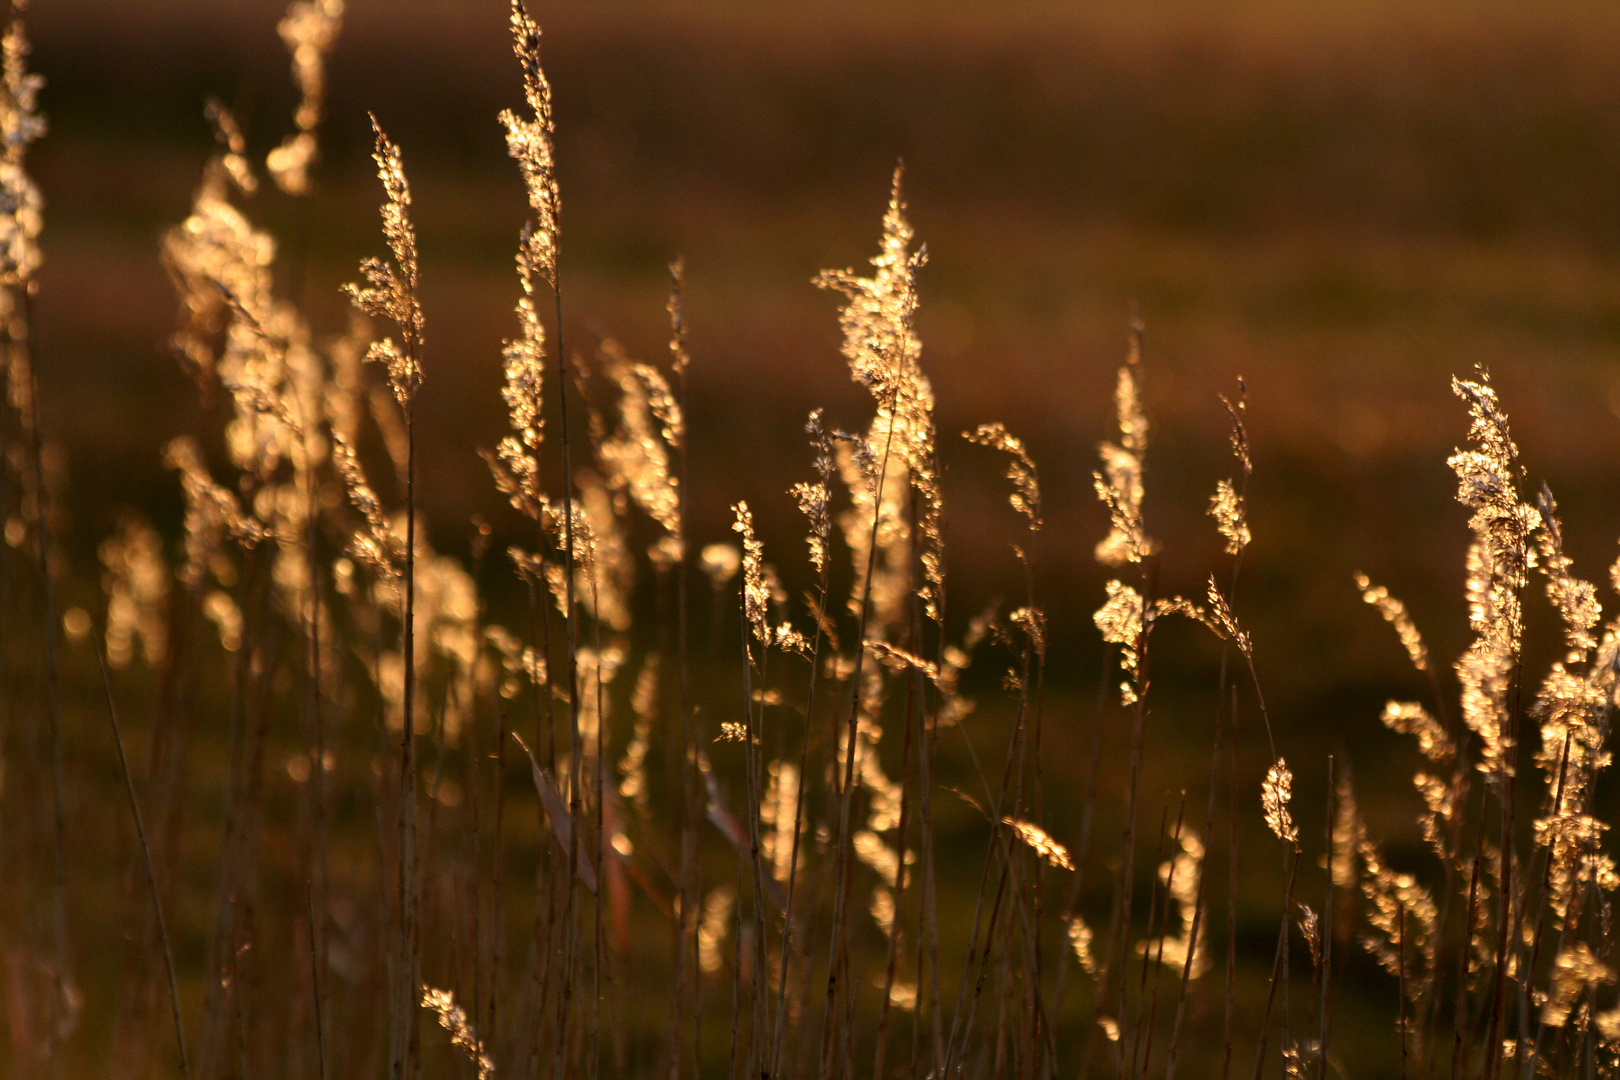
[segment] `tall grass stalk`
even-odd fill
[[[109,719],[117,752],[120,770],[135,826],[167,975],[171,1009],[180,1072],[183,1078],[189,1077],[189,1056],[187,1050],[173,953],[144,824],[125,752],[108,670],[103,639],[97,633],[95,645]]]

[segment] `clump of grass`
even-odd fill
[[[1266,535],[1250,520],[1249,390],[1224,399],[1235,469],[1208,500],[1223,565],[1177,583],[1147,522],[1144,324],[1133,316],[1094,486],[1110,524],[1091,552],[1110,572],[1091,620],[1110,658],[1092,718],[1048,700],[1048,673],[1068,664],[1070,603],[1049,610],[1043,567],[1078,543],[1048,524],[1054,500],[1030,445],[992,419],[964,434],[1003,463],[1018,599],[967,615],[953,607],[947,556],[950,469],[917,326],[925,263],[895,170],[870,269],[827,271],[849,372],[871,401],[841,430],[818,408],[807,421],[811,462],[777,496],[805,515],[805,548],[778,567],[761,502],[731,501],[728,532],[693,535],[688,372],[704,360],[689,340],[682,263],[671,266],[669,357],[655,364],[602,337],[585,357],[567,352],[553,106],[536,22],[516,0],[509,18],[525,111],[499,115],[532,215],[519,232],[515,326],[499,358],[508,428],[485,458],[518,530],[497,585],[482,563],[494,526],[474,523],[475,573],[427,542],[418,464],[424,348],[419,256],[401,153],[373,118],[388,259],[366,259],[349,299],[393,336],[374,339],[367,324],[321,339],[276,285],[277,243],[250,215],[260,191],[244,133],[226,108],[208,110],[219,140],[187,217],[162,243],[182,307],[175,349],[218,414],[216,427],[163,448],[185,506],[179,559],[146,522],[130,517],[100,547],[106,598],[104,688],[183,1073],[191,1069],[185,1018],[199,1016],[198,1076],[252,1075],[286,1052],[318,1076],[377,1073],[409,1080],[444,1063],[474,1076],[733,1075],[824,1078],[1212,1074],[1252,1046],[1254,1075],[1328,1076],[1335,976],[1384,980],[1392,1049],[1405,1074],[1613,1074],[1620,1056],[1608,898],[1620,883],[1596,808],[1620,672],[1620,618],[1605,622],[1595,585],[1576,577],[1551,491],[1535,496],[1488,375],[1453,383],[1469,415],[1468,446],[1451,457],[1472,536],[1466,559],[1471,644],[1455,666],[1458,720],[1411,610],[1364,575],[1354,579],[1424,680],[1430,701],[1391,698],[1380,719],[1415,742],[1424,866],[1372,832],[1341,761],[1328,758],[1320,839],[1306,798],[1315,764],[1277,744],[1301,719],[1268,710],[1262,686],[1266,641],[1244,622],[1241,568]],[[14,1008],[17,1043],[54,1055],[67,1034],[69,911],[50,509],[27,332],[40,220],[20,154],[40,129],[14,17],[0,90],[0,269],[14,433],[6,495],[28,509],[43,624],[41,713],[50,736],[53,932],[48,1005]],[[1151,759],[1166,731],[1155,673],[1181,663],[1173,620],[1219,641],[1207,792],[1165,794],[1149,851]],[[265,160],[280,192],[310,197],[341,0],[298,0],[281,25],[300,95],[293,131]],[[148,778],[131,769],[113,674],[141,665],[164,673]],[[1537,574],[1560,626],[1564,654],[1526,695],[1525,624]],[[1272,958],[1241,956],[1238,856],[1276,904]],[[1052,724],[1093,724],[1091,778],[1077,808],[1050,761]],[[217,858],[209,919],[196,919],[202,891],[173,861],[199,847]],[[179,752],[182,733],[224,752],[220,791]],[[293,843],[279,843],[286,810],[269,779],[277,762],[300,791]],[[222,807],[181,845],[178,806],[210,798]],[[221,735],[190,721],[205,687],[222,687]],[[1122,775],[1101,774],[1105,735],[1127,729]],[[999,713],[974,713],[988,665],[1001,668]],[[176,941],[204,940],[203,965],[170,941],[168,911],[187,921]],[[1239,837],[1264,827],[1278,846],[1239,852]],[[524,625],[490,621],[510,590]],[[691,596],[692,543],[712,595]],[[1210,859],[1225,855],[1227,891],[1209,888]],[[706,602],[714,632],[699,642],[690,621]],[[1117,826],[1116,843],[1094,843],[1096,820]],[[424,1009],[449,1035],[424,1040]],[[1239,722],[1258,715],[1264,746]]]

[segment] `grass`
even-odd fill
[[[798,1076],[1313,1075],[1608,1075],[1620,1044],[1607,900],[1619,879],[1603,849],[1605,748],[1620,662],[1576,545],[1509,431],[1505,408],[1521,387],[1464,370],[1442,437],[1376,400],[1338,418],[1264,408],[1264,378],[1223,386],[1156,350],[1139,317],[1121,328],[1111,425],[1064,442],[1050,430],[1066,407],[979,370],[964,358],[977,336],[1061,338],[1064,234],[1021,237],[1052,268],[974,321],[972,283],[931,323],[926,266],[898,169],[870,263],[816,278],[837,304],[821,340],[845,357],[855,389],[772,412],[780,377],[708,362],[690,275],[677,263],[650,309],[668,344],[636,353],[593,326],[602,275],[587,185],[566,185],[536,24],[514,4],[506,145],[529,208],[508,223],[519,275],[481,271],[449,286],[516,314],[482,375],[430,318],[439,245],[414,227],[443,186],[410,187],[387,109],[372,119],[388,259],[362,262],[355,321],[316,291],[322,245],[361,236],[341,180],[301,153],[326,138],[326,60],[349,13],[327,0],[290,9],[298,106],[267,172],[225,109],[189,215],[161,243],[182,313],[175,336],[189,433],[145,448],[165,474],[181,527],[170,541],[132,514],[98,546],[99,574],[71,571],[74,492],[52,458],[51,341],[37,337],[39,220],[10,211],[7,445],[3,603],[8,618],[46,633],[6,638],[5,799],[7,1074],[251,1075]],[[1322,267],[1310,247],[1267,250],[1286,269],[1216,272],[1170,227],[1131,270],[1169,326],[1192,309],[1208,342],[1238,322],[1321,351],[1439,340],[1450,308],[1538,337],[1576,314],[1595,371],[1607,330],[1589,263],[1561,258],[1552,285],[1453,247],[1399,275],[1382,256]],[[1301,542],[1268,501],[1271,439],[1329,458],[1451,446],[1461,510],[1424,479],[1370,550],[1372,579],[1337,572],[1335,552],[1291,550],[1282,570],[1252,556]],[[1366,655],[1322,639],[1334,623],[1279,621],[1273,596],[1362,596],[1398,631],[1378,647],[1416,670],[1336,694],[1331,675]],[[1465,572],[1466,623],[1428,640],[1376,581],[1445,545]],[[25,133],[35,114],[15,9],[0,123]],[[1369,751],[1322,731],[1321,716],[1381,709],[1387,738]],[[418,416],[469,397],[483,379],[487,424],[455,434]],[[447,461],[471,442],[486,450],[479,516]],[[1158,420],[1159,406],[1195,433],[1229,429],[1230,460]],[[27,138],[15,137],[4,182],[25,197]],[[1093,483],[1072,459],[1103,434]],[[1590,399],[1534,427],[1591,418]],[[717,401],[754,427],[727,434]]]

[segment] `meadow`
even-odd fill
[[[1620,308],[1620,17],[1590,5],[1125,5],[550,5],[352,0],[35,4],[11,7],[0,99],[0,286],[5,292],[0,675],[0,943],[6,1076],[597,1076],[1609,1076],[1620,1061],[1604,772],[1615,691]]]

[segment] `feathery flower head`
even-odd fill
[[[1010,455],[1012,459],[1007,466],[1006,478],[1012,481],[1014,490],[1009,496],[1010,505],[1026,518],[1030,531],[1036,531],[1042,526],[1041,499],[1036,466],[1030,457],[1022,440],[1008,433],[1000,422],[981,425],[972,432],[964,432],[964,437],[973,443],[994,448]]]
[[[1478,382],[1453,379],[1453,390],[1469,405],[1471,449],[1458,451],[1448,461],[1460,480],[1457,499],[1474,512],[1468,525],[1475,535],[1468,554],[1467,594],[1470,606],[1470,625],[1477,637],[1455,666],[1460,681],[1463,720],[1482,739],[1480,769],[1500,784],[1513,775],[1513,743],[1508,720],[1508,695],[1522,635],[1522,596],[1533,554],[1529,536],[1541,523],[1539,512],[1519,500],[1517,482],[1519,472],[1518,453],[1488,377],[1483,372]]]
[[[135,643],[139,639],[142,657],[149,667],[158,668],[167,654],[168,621],[166,606],[171,579],[160,535],[144,520],[126,516],[120,523],[118,532],[102,541],[97,551],[104,569],[103,586],[107,596],[105,641],[108,661],[114,668],[126,668],[135,654]]]
[[[406,554],[405,541],[387,519],[381,504],[367,480],[350,443],[343,434],[334,431],[332,460],[351,503],[361,516],[362,524],[351,539],[350,553],[367,566],[385,583],[393,583],[402,572]]]
[[[684,420],[664,375],[651,365],[631,362],[614,342],[602,345],[606,371],[619,388],[617,429],[597,446],[597,455],[613,490],[628,492],[631,498],[672,537],[680,537],[680,511],[679,478],[671,468],[670,451],[684,435]]]
[[[1314,965],[1321,965],[1323,952],[1320,920],[1315,910],[1302,901],[1299,905],[1299,927],[1310,951]]]
[[[902,170],[897,167],[883,224],[880,251],[871,261],[873,275],[861,278],[852,270],[824,271],[814,280],[818,286],[843,293],[847,299],[838,316],[844,339],[842,349],[854,380],[870,392],[878,408],[866,441],[879,467],[866,470],[869,485],[876,488],[879,474],[900,471],[887,459],[891,452],[904,467],[904,477],[921,500],[916,522],[924,580],[916,587],[930,617],[938,618],[938,595],[944,581],[940,518],[942,502],[935,459],[934,398],[930,382],[920,368],[921,343],[915,332],[916,276],[926,260],[926,249],[911,250],[913,231],[905,216],[901,188]],[[866,514],[864,528],[871,530],[874,514]],[[891,531],[889,541],[898,543],[899,531]],[[882,491],[876,498],[887,502],[889,494]]]
[[[743,544],[742,565],[744,576],[743,601],[745,617],[757,640],[767,647],[772,640],[768,620],[768,606],[770,599],[770,591],[765,583],[763,571],[763,546],[754,534],[752,513],[744,500],[731,507],[736,518],[731,528],[741,535]]]
[[[1201,840],[1195,830],[1184,827],[1179,838],[1180,851],[1159,865],[1158,876],[1170,902],[1174,903],[1179,924],[1175,936],[1171,937],[1167,925],[1164,935],[1155,941],[1138,942],[1137,952],[1152,956],[1176,972],[1189,966],[1188,978],[1199,978],[1208,968],[1207,952],[1203,942],[1192,942],[1192,924],[1197,912],[1199,884],[1206,852]]]
[[[1583,990],[1593,993],[1598,987],[1616,982],[1615,972],[1604,963],[1585,941],[1578,941],[1563,948],[1557,956],[1552,977],[1552,985],[1542,1012],[1542,1022],[1552,1027],[1562,1027],[1568,1023],[1574,1005]]]
[[[1066,847],[1051,837],[1044,829],[1026,820],[1004,817],[1001,823],[1007,826],[1044,861],[1057,868],[1073,871],[1074,865]]]
[[[1227,541],[1225,549],[1228,554],[1236,555],[1241,554],[1251,541],[1251,534],[1246,518],[1245,502],[1228,479],[1223,479],[1218,481],[1215,495],[1211,499],[1209,513],[1215,519],[1218,531]]]
[[[800,510],[808,518],[809,528],[806,539],[810,560],[818,575],[822,574],[826,567],[831,525],[829,510],[830,498],[829,485],[834,466],[833,451],[821,423],[822,411],[816,408],[809,416],[805,428],[816,451],[814,463],[818,476],[817,481],[796,483],[790,490]]]
[[[701,567],[710,580],[712,586],[717,590],[725,587],[741,568],[741,554],[736,546],[728,543],[715,543],[704,546],[699,557]]]
[[[1076,957],[1082,968],[1089,974],[1095,976],[1099,970],[1099,966],[1091,947],[1094,935],[1091,929],[1077,913],[1068,919],[1067,935]]]
[[[278,187],[289,195],[307,195],[311,189],[309,171],[319,155],[315,133],[324,114],[326,87],[326,58],[335,44],[341,29],[345,0],[293,0],[276,29],[292,58],[293,77],[302,97],[293,117],[297,130],[267,155],[266,166]]]
[[[1107,582],[1107,598],[1103,606],[1094,613],[1094,621],[1105,642],[1119,645],[1121,649],[1121,666],[1130,678],[1120,686],[1124,703],[1128,705],[1136,702],[1137,694],[1134,684],[1136,677],[1140,646],[1146,630],[1143,598],[1135,589],[1117,580]]]
[[[1564,551],[1561,522],[1558,515],[1557,505],[1549,488],[1543,484],[1538,501],[1541,526],[1534,534],[1540,557],[1538,565],[1547,579],[1547,593],[1563,624],[1572,662],[1580,662],[1598,643],[1593,631],[1602,619],[1602,610],[1593,584],[1573,577],[1570,571],[1573,564]]]
[[[494,1072],[494,1065],[472,1027],[464,1009],[456,1003],[452,992],[425,987],[421,1003],[422,1007],[433,1010],[441,1026],[450,1033],[453,1045],[464,1050],[476,1068],[478,1080],[490,1080]]]
[[[666,308],[670,317],[671,335],[669,346],[673,370],[683,379],[690,364],[690,356],[687,345],[687,335],[684,314],[684,259],[678,257],[669,267],[671,283],[670,293]]]
[[[424,321],[417,297],[418,269],[416,238],[410,218],[411,194],[399,151],[372,115],[376,146],[373,156],[387,196],[381,210],[384,234],[394,260],[367,258],[359,266],[367,284],[346,284],[344,291],[362,312],[394,322],[405,341],[404,351],[389,337],[372,343],[365,359],[386,364],[390,385],[401,406],[408,406],[423,379],[419,361]]]
[[[1429,656],[1421,636],[1402,602],[1389,594],[1384,586],[1375,586],[1366,575],[1358,572],[1355,576],[1355,581],[1364,601],[1375,608],[1385,620],[1393,626],[1414,667],[1425,672],[1429,670]]]
[[[29,45],[21,19],[14,15],[0,40],[0,288],[27,287],[43,260],[37,240],[43,228],[43,197],[23,167],[27,146],[45,133],[46,125],[36,103],[44,78],[27,70]]]
[[[213,127],[216,142],[223,152],[218,161],[232,181],[243,194],[252,195],[257,189],[258,180],[246,156],[246,141],[233,113],[217,99],[209,98],[205,104],[205,116]]]
[[[510,21],[514,42],[514,52],[522,68],[525,97],[533,119],[523,119],[510,110],[503,110],[498,117],[505,130],[509,156],[518,162],[536,220],[525,233],[523,246],[526,260],[555,289],[559,245],[560,193],[555,174],[553,143],[554,129],[550,87],[540,63],[541,29],[527,13],[521,0],[513,0]]]
[[[1279,839],[1292,846],[1298,846],[1298,832],[1291,815],[1292,774],[1283,758],[1279,757],[1269,769],[1262,785],[1262,806],[1266,824]]]
[[[191,213],[179,226],[169,229],[162,241],[163,260],[181,300],[180,329],[173,341],[196,377],[210,380],[220,358],[215,348],[222,333],[237,340],[225,340],[225,347],[248,345],[243,339],[253,335],[249,328],[237,325],[236,308],[259,320],[271,317],[271,268],[276,250],[273,238],[254,227],[228,199],[217,178],[204,183],[195,198]]]
[[[186,563],[180,577],[192,589],[200,588],[218,553],[222,537],[227,533],[244,548],[251,548],[270,536],[264,526],[244,510],[233,492],[214,481],[204,465],[201,452],[194,440],[186,435],[171,440],[165,451],[165,464],[180,474],[185,504],[185,539]]]
[[[1248,401],[1248,395],[1245,379],[1238,377],[1238,395],[1235,403],[1224,395],[1219,395],[1219,399],[1227,411],[1232,427],[1230,438],[1232,449],[1245,479],[1252,475],[1253,468],[1246,428],[1246,413]]]
[[[1439,723],[1421,704],[1414,702],[1398,702],[1393,700],[1386,703],[1381,718],[1385,726],[1396,732],[1411,735],[1417,739],[1420,752],[1430,761],[1436,764],[1445,764],[1453,758],[1456,747]]]
[[[1093,474],[1095,491],[1109,511],[1111,523],[1110,533],[1095,549],[1096,559],[1111,568],[1138,562],[1157,551],[1157,544],[1146,534],[1141,507],[1144,494],[1143,463],[1148,437],[1148,422],[1139,399],[1142,324],[1133,316],[1127,361],[1118,371],[1115,395],[1116,420],[1121,435],[1118,443],[1104,442],[1098,445],[1103,469]]]
[[[1396,872],[1386,864],[1377,845],[1363,836],[1358,840],[1358,852],[1364,867],[1362,890],[1368,902],[1367,918],[1372,930],[1362,936],[1362,945],[1389,974],[1405,979],[1408,1002],[1416,1004],[1424,1000],[1435,977],[1438,942],[1438,910],[1431,894],[1410,875]]]
[[[1213,575],[1208,580],[1207,595],[1210,605],[1206,621],[1220,636],[1233,642],[1247,659],[1252,660],[1252,642],[1248,634],[1239,626],[1227,600],[1221,592]]]
[[[1239,378],[1239,393],[1236,405],[1223,394],[1219,398],[1228,413],[1232,428],[1230,437],[1232,448],[1240,467],[1244,482],[1240,487],[1227,479],[1218,480],[1216,492],[1212,498],[1209,512],[1216,522],[1218,530],[1227,541],[1226,553],[1239,556],[1252,540],[1246,516],[1246,502],[1242,493],[1252,472],[1252,463],[1249,452],[1245,419],[1247,404],[1246,384]]]

